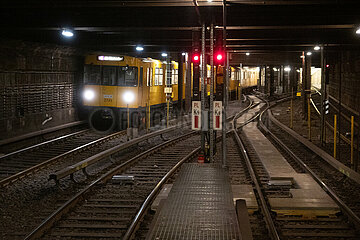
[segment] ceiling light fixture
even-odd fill
[[[248,52],[247,51],[246,56],[249,56],[251,54]]]
[[[312,54],[312,52],[307,52],[306,54],[307,56],[311,56]]]
[[[68,38],[75,36],[74,35],[73,31],[69,29],[62,29],[62,35]]]
[[[137,46],[136,49],[136,51],[143,51],[145,49],[141,46]]]
[[[164,53],[161,54],[162,57],[167,57],[168,55],[168,54],[164,52]]]
[[[316,45],[314,48],[314,50],[318,51],[319,49],[320,51],[320,46]]]
[[[291,68],[288,66],[284,68],[284,71],[289,72],[291,71]]]
[[[360,27],[358,27],[357,31],[356,29],[356,34],[359,34],[360,36]]]

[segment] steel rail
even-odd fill
[[[357,228],[360,228],[360,218],[341,200],[332,189],[328,186],[317,176],[315,172],[311,170],[309,166],[305,163],[292,151],[272,132],[261,122],[260,123],[260,127],[276,142],[295,160],[296,160],[299,165],[307,172],[311,175],[314,180],[321,186],[323,190],[329,194],[330,196],[346,214],[348,217],[352,219]]]
[[[65,124],[58,126],[45,129],[19,136],[7,139],[1,140],[0,141],[0,145],[1,147],[5,145],[24,140],[29,138],[36,137],[42,135],[60,130],[67,128],[72,127],[79,125],[82,125],[86,123],[86,121],[76,121],[78,122],[73,122]]]
[[[321,114],[316,105],[312,98],[310,96],[310,101],[313,106],[313,107],[317,113],[318,115],[322,115]]]
[[[127,240],[132,239],[132,237],[141,221],[144,215],[146,210],[150,207],[150,205],[155,198],[162,187],[167,181],[183,163],[192,157],[197,153],[200,151],[201,147],[198,147],[178,162],[167,174],[163,177],[152,191],[147,197],[140,208],[130,226],[122,239],[123,240]]]
[[[180,159],[179,163],[174,166],[174,168],[169,171],[162,179],[148,196],[137,213],[130,226],[124,236],[122,240],[127,240],[132,239],[132,237],[141,221],[146,211],[156,196],[159,191],[160,191],[162,186],[166,183],[167,179],[180,167],[182,163],[186,161],[190,158],[195,154],[200,151],[200,147],[193,151],[181,160]],[[246,111],[250,109],[251,109],[253,102],[250,98],[250,100],[249,105],[244,109],[238,113],[226,119],[228,121],[232,120],[232,125],[234,125],[234,121],[242,114]],[[218,136],[216,140],[220,140],[223,136]],[[228,130],[226,134],[230,134],[232,130]],[[246,100],[246,96],[244,95],[245,96],[245,100]]]
[[[159,145],[153,147],[123,163],[117,167],[109,171],[93,182],[65,203],[54,212],[48,217],[37,227],[29,234],[23,240],[37,239],[41,237],[46,231],[50,229],[53,224],[57,221],[65,214],[73,208],[80,200],[84,198],[85,194],[89,192],[95,185],[103,183],[110,179],[113,175],[121,171],[126,168],[132,164],[138,159],[155,150],[161,148],[166,145],[176,141],[184,137],[186,137],[196,133],[195,131],[191,131],[191,132],[170,140],[163,143]],[[160,135],[174,129],[189,125],[189,123],[184,123],[186,124],[179,125],[155,132],[154,134]],[[226,119],[229,121],[234,119],[235,115]],[[104,157],[109,156],[107,152]]]
[[[253,168],[251,162],[244,145],[238,134],[235,130],[232,130],[234,133],[235,138],[237,143],[241,150],[241,154],[242,154],[245,160],[248,170],[253,181],[260,200],[261,205],[264,215],[267,226],[273,240],[280,240],[280,238],[277,230],[271,216],[270,211],[267,205],[259,183],[257,179],[257,177]]]
[[[236,125],[235,122],[239,117],[247,111],[252,108],[253,103],[252,99],[249,98],[249,104],[246,108],[242,110],[234,116],[234,118],[232,122],[232,128],[234,129]],[[245,102],[247,98],[247,97],[244,93]]]
[[[89,129],[85,129],[77,132],[62,136],[48,141],[37,144],[27,147],[24,148],[10,153],[6,154],[2,156],[0,156],[0,162],[1,160],[14,155],[37,148],[45,145],[48,144],[68,138],[78,134],[85,133],[83,132],[89,131]]]
[[[85,194],[87,193],[99,184],[105,183],[107,181],[115,174],[121,171],[130,166],[138,160],[144,156],[154,151],[172,143],[178,141],[183,138],[195,134],[192,130],[191,132],[175,138],[167,141],[159,145],[155,146],[132,158],[113,169],[109,171],[100,177],[78,193],[60,207],[40,224],[40,225],[24,238],[24,240],[37,239],[41,237],[45,232],[51,228],[54,223],[58,220],[65,214],[71,210],[80,200],[85,199]]]
[[[78,147],[54,157],[47,160],[15,174],[8,177],[4,179],[0,180],[0,188],[5,186],[22,178],[23,177],[32,173],[39,169],[43,168],[49,164],[53,163],[58,160],[67,156],[83,150],[89,147],[97,144],[103,141],[107,140],[116,136],[125,134],[126,131],[120,131],[104,137]],[[82,130],[85,131],[87,130]]]
[[[297,133],[291,129],[281,123],[275,118],[273,116],[269,110],[268,112],[269,120],[270,120],[274,123],[279,127],[295,138],[295,139],[301,143],[317,155],[319,156],[330,165],[335,169],[349,178],[360,184],[360,174],[351,169],[335,159],[323,150],[307,140],[302,137]]]
[[[269,208],[267,206],[266,201],[263,194],[262,195],[262,190],[259,183],[257,179],[257,177],[253,168],[251,162],[244,145],[238,134],[236,130],[239,129],[237,128],[232,130],[234,134],[237,143],[241,151],[240,151],[245,160],[249,173],[254,183],[255,187],[256,190],[260,199],[261,206],[264,213],[265,219],[267,226],[267,227],[271,234],[273,240],[280,240],[280,238],[274,223],[271,216]],[[257,117],[261,116],[264,111],[266,111],[269,107],[269,102],[259,98],[263,101],[268,105],[265,109],[248,120],[243,124],[239,127],[239,128],[244,126],[246,125],[257,118]]]

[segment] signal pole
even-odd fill
[[[201,60],[201,69],[200,73],[201,89],[201,110],[202,114],[207,113],[206,111],[205,113],[205,76],[206,70],[205,72],[206,67],[205,54],[206,34],[205,36],[206,31],[205,24],[203,24],[202,27],[202,41]],[[203,129],[204,125],[204,124],[202,124],[201,137],[201,147],[204,154],[205,152],[205,132],[203,132],[207,129]],[[201,119],[202,119],[203,123],[204,123],[204,120],[208,117],[203,115]]]
[[[224,68],[223,75],[224,79],[223,84],[223,112],[222,117],[223,115],[222,124],[222,164],[224,168],[227,167],[227,160],[226,135],[226,119],[227,99],[228,94],[227,90],[228,78],[229,58],[229,54],[227,53],[226,44],[226,14],[227,16],[226,7],[226,0],[223,0],[223,50],[226,55],[226,63],[224,63]]]
[[[213,110],[214,86],[214,58],[213,60],[214,54],[214,26],[212,22],[210,29],[210,56],[211,74],[210,93],[210,100],[209,113],[210,111],[209,117],[210,117],[209,121],[210,149],[210,160],[212,163],[214,158],[213,155],[214,151],[214,147],[213,118]]]

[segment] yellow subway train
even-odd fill
[[[121,129],[134,126],[139,127],[148,128],[165,116],[165,110],[168,102],[172,110],[178,109],[178,105],[183,103],[185,100],[186,85],[191,85],[191,97],[193,86],[193,75],[191,70],[190,73],[191,84],[186,84],[186,67],[184,63],[181,67],[176,61],[171,61],[171,70],[167,70],[168,65],[161,61],[147,58],[138,58],[129,56],[99,55],[93,54],[85,57],[84,74],[83,99],[83,103],[89,111],[89,123],[92,129],[102,132],[106,132],[111,131],[116,128]],[[241,86],[240,69],[232,67],[230,76],[229,89],[231,99],[236,99],[239,95],[240,86],[244,87],[256,86],[257,82],[245,80]],[[207,78],[211,73],[211,67],[207,65]],[[219,73],[215,80],[220,83],[221,77]],[[179,68],[182,68],[182,73],[179,79]],[[207,84],[206,92],[210,93],[210,88]],[[170,73],[171,72],[171,78],[166,76]],[[179,92],[181,95],[179,99]]]

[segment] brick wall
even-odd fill
[[[0,40],[0,139],[11,137],[47,128],[78,120],[79,92],[82,81],[82,75],[83,57],[74,49],[64,47],[16,41]],[[42,125],[47,116],[54,118],[46,124]]]
[[[339,82],[341,78],[341,99],[342,103],[358,112],[359,112],[360,108],[360,51],[343,51],[341,52],[329,53],[327,58],[327,62],[330,66],[329,79],[330,79],[329,88],[329,94],[339,100]]]

